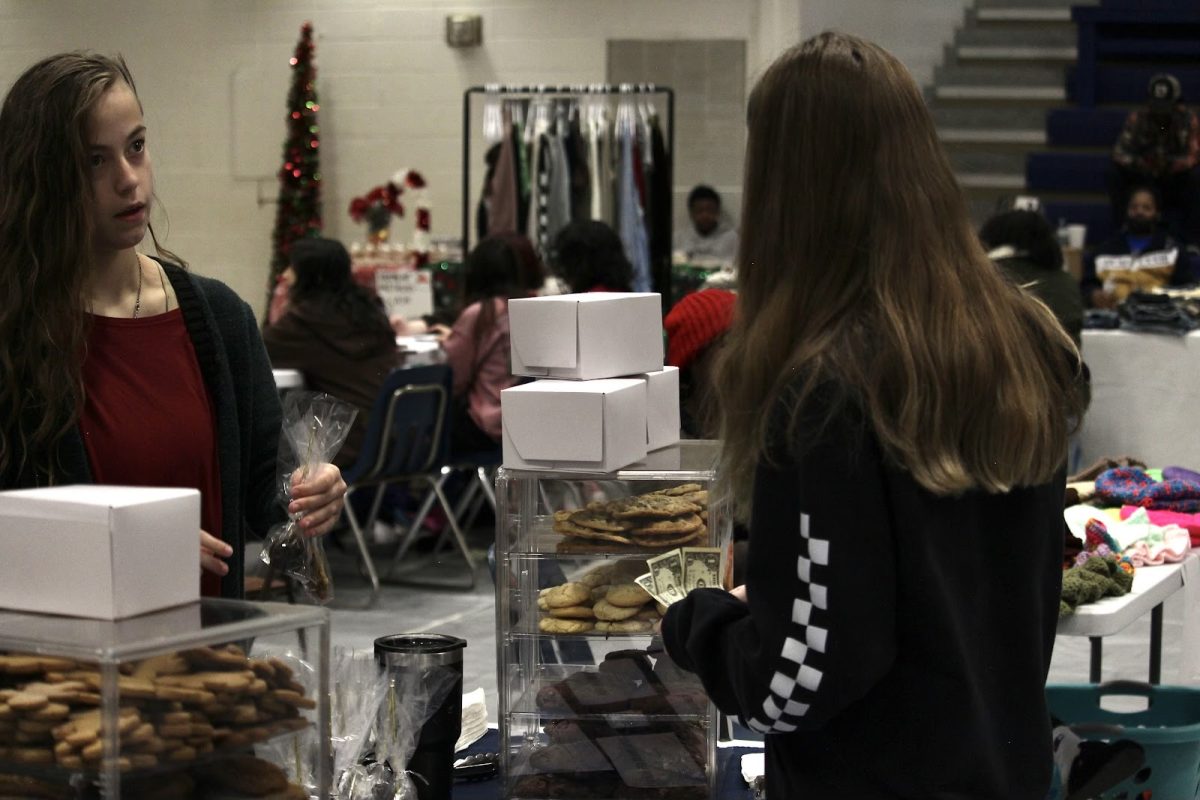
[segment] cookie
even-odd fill
[[[52,750],[47,747],[13,747],[8,750],[8,758],[16,763],[26,765],[49,765],[54,763],[54,756]]]
[[[22,691],[8,698],[7,703],[8,707],[14,711],[23,713],[36,711],[49,705],[50,701],[46,695],[26,691]]]
[[[0,797],[7,798],[21,798],[29,800],[64,800],[74,796],[75,792],[74,788],[63,784],[58,785],[29,776],[17,774],[0,773]]]
[[[131,677],[150,680],[160,676],[168,676],[185,674],[190,671],[189,663],[177,653],[169,653],[148,658],[136,663]]]
[[[543,593],[547,604],[550,609],[579,605],[590,599],[590,589],[582,583],[569,582],[552,588]]]
[[[686,502],[690,502],[701,507],[702,510],[707,509],[709,498],[709,492],[705,489],[687,494],[679,495],[680,499]]]
[[[66,719],[70,713],[70,708],[68,705],[49,701],[46,705],[32,712],[27,715],[29,719],[43,721],[53,721]]]
[[[610,588],[612,588],[612,584],[603,584],[592,588],[589,603],[593,604],[598,601],[605,598]]]
[[[641,495],[610,502],[606,508],[612,517],[622,520],[641,517],[668,518],[699,511],[701,507],[668,495]]]
[[[44,671],[38,656],[26,655],[0,655],[0,673],[11,675],[37,675]]]
[[[707,528],[701,527],[698,531],[677,536],[637,536],[633,539],[639,546],[664,549],[694,542],[703,539],[707,532]]]
[[[203,670],[241,669],[249,668],[249,662],[242,650],[234,645],[228,645],[222,648],[204,647],[181,650],[179,654],[193,667]]]
[[[551,617],[563,619],[595,619],[592,606],[586,605],[577,605],[548,609]]]
[[[536,601],[538,609],[542,611],[549,611],[549,606],[544,597],[539,596]]]
[[[604,598],[610,604],[616,606],[638,608],[651,600],[651,595],[636,583],[621,583],[610,587]]]
[[[595,626],[596,632],[609,633],[644,633],[653,630],[653,622],[632,618],[618,621],[598,621]]]
[[[623,544],[631,544],[630,538],[612,533],[604,532],[577,525],[569,520],[561,522],[556,522],[553,527],[553,531],[569,536],[580,538],[615,542]]]
[[[594,624],[591,620],[559,619],[552,617],[543,617],[539,622],[539,630],[545,633],[556,634],[574,634],[585,633],[593,629]]]
[[[575,525],[599,531],[618,534],[632,527],[630,523],[610,518],[604,513],[585,509],[572,513],[567,520]]]
[[[662,615],[654,606],[644,606],[632,619],[648,621],[653,622],[661,619]]]
[[[589,571],[578,579],[578,582],[590,587],[594,587],[611,583],[611,577],[615,566],[611,564],[605,564]]]
[[[272,693],[275,698],[287,704],[297,708],[316,709],[316,703],[313,699],[306,697],[303,693],[287,689],[277,689]]]
[[[618,621],[628,619],[636,615],[639,611],[639,607],[624,607],[613,604],[606,600],[600,600],[593,607],[596,619],[604,621]]]
[[[631,530],[631,535],[636,536],[671,535],[680,535],[693,532],[704,526],[703,520],[696,514],[692,513],[676,517],[647,520]]]
[[[660,495],[678,497],[704,490],[703,486],[697,483],[685,483],[679,485],[665,488],[646,493],[648,495]]]

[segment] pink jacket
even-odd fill
[[[478,427],[497,442],[501,439],[501,420],[500,391],[515,384],[510,365],[510,332],[506,299],[494,298],[491,302],[496,304],[495,324],[479,344],[478,349],[474,344],[474,330],[482,305],[478,302],[467,307],[459,316],[443,344],[447,359],[453,373],[453,393],[457,397],[467,394],[469,415]]]

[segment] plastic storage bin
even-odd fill
[[[1117,681],[1098,685],[1048,685],[1046,691],[1048,706],[1053,717],[1068,725],[1083,741],[1109,745],[1122,739],[1140,744],[1144,755],[1141,765],[1126,779],[1094,796],[1100,800],[1136,800],[1143,797],[1183,800],[1200,797],[1200,689],[1181,687],[1163,687],[1129,681]],[[1100,706],[1106,698],[1146,698],[1148,705],[1140,710],[1127,711],[1109,710]],[[1136,700],[1121,705],[1137,705]]]
[[[193,787],[218,796],[252,785],[279,796],[330,796],[329,615],[325,608],[207,599],[198,602],[115,622],[0,611],[0,777],[16,796],[67,798],[136,798],[192,795]]]
[[[715,796],[716,713],[697,677],[676,667],[656,643],[652,630],[657,604],[647,601],[627,624],[588,619],[562,618],[562,626],[545,624],[553,615],[539,605],[539,593],[551,587],[620,584],[627,590],[634,576],[649,571],[646,560],[677,546],[729,549],[729,527],[716,508],[703,508],[704,527],[687,542],[689,533],[663,534],[661,547],[633,531],[616,533],[622,541],[555,532],[556,515],[588,505],[667,490],[705,491],[711,482],[716,443],[689,440],[649,453],[647,460],[610,474],[501,469],[498,475],[497,598],[501,762],[504,797],[543,800],[585,797],[653,797],[699,800]],[[604,598],[598,595],[579,600],[572,608],[584,615]]]

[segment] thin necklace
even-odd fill
[[[142,271],[140,260],[137,261],[138,281],[135,302],[132,318],[137,318],[140,310],[141,295],[142,289]]]
[[[165,304],[165,308],[164,313],[170,310],[170,297],[165,287],[165,275],[161,264],[157,264],[160,277],[160,282],[164,294]]]

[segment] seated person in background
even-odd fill
[[[442,344],[453,373],[454,410],[452,414],[451,451],[457,454],[498,449],[502,437],[500,392],[518,382],[511,374],[508,299],[529,295],[534,287],[541,285],[541,266],[531,268],[521,255],[526,249],[532,255],[532,248],[524,237],[506,235],[486,238],[477,244],[465,261],[464,307]]]
[[[1127,207],[1125,223],[1121,230],[1108,239],[1089,249],[1084,255],[1080,287],[1085,305],[1095,308],[1113,308],[1132,291],[1170,285],[1185,285],[1192,282],[1191,258],[1178,241],[1161,227],[1158,196],[1151,186],[1140,186],[1131,191]]]
[[[1121,220],[1133,187],[1149,185],[1155,188],[1160,199],[1159,210],[1170,223],[1166,226],[1176,230],[1192,243],[1200,242],[1200,175],[1197,165],[1200,160],[1200,119],[1182,103],[1180,82],[1170,74],[1157,74],[1150,80],[1148,106],[1130,113],[1113,150],[1113,164],[1109,171],[1108,182],[1114,222]]]
[[[602,292],[632,292],[633,269],[618,234],[606,223],[595,220],[575,220],[563,227],[555,237],[551,249],[550,264],[571,293]]]
[[[342,244],[332,239],[304,238],[292,244],[289,268],[282,274],[289,287],[288,309],[279,321],[265,329],[263,336],[273,367],[299,369],[304,375],[306,388],[329,394],[354,405],[360,411],[335,463],[344,468],[354,463],[361,449],[371,409],[386,375],[403,363],[389,321],[378,298],[352,280],[350,256]]]
[[[732,264],[736,256],[738,245],[738,235],[732,226],[723,216],[720,196],[712,187],[703,184],[695,186],[688,195],[687,206],[691,225],[676,232],[672,249],[689,263],[709,263]]]
[[[1034,211],[1014,210],[1000,213],[987,220],[980,231],[979,237],[988,251],[988,257],[1016,284],[1027,287],[1034,295],[1049,307],[1076,345],[1080,346],[1083,321],[1083,303],[1073,276],[1063,269],[1063,255],[1054,230],[1040,213]]]
[[[721,289],[702,289],[685,296],[670,309],[663,322],[667,337],[667,365],[680,368],[681,431],[686,438],[712,438],[716,431],[708,423],[710,415],[711,370],[718,344],[731,324],[736,296],[732,291]]]

